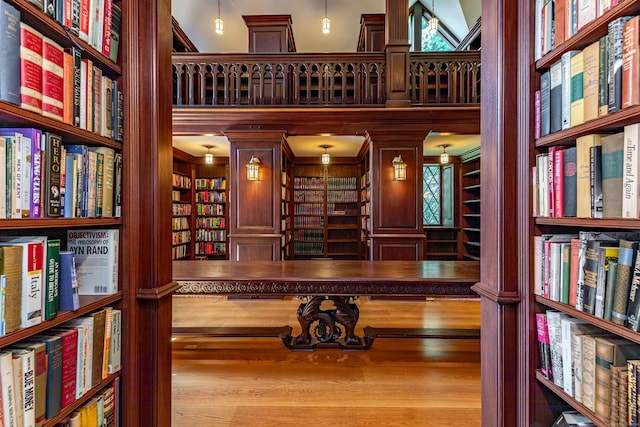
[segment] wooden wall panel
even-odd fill
[[[400,238],[388,237],[373,238],[373,260],[422,260],[424,257],[423,253],[424,245],[424,236],[411,237],[403,236],[398,237]]]
[[[257,237],[249,236],[245,236],[230,238],[229,243],[233,257],[231,260],[247,260],[251,261],[260,260],[280,260],[280,247],[281,237],[278,235],[274,236]]]

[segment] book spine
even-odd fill
[[[555,150],[553,159],[554,165],[553,171],[554,175],[553,184],[554,182],[554,217],[564,217],[564,148]]]
[[[599,39],[599,58],[598,81],[598,116],[603,116],[608,114],[608,65],[607,56],[608,36],[606,35]]]
[[[80,15],[79,34],[79,38],[88,43],[89,41],[89,33],[90,11],[90,0],[80,0]]]
[[[640,141],[640,124],[625,125],[624,132],[624,158],[622,206],[622,218],[638,218],[639,214],[638,203],[638,176],[640,165],[638,158],[638,144]]]
[[[64,110],[64,52],[61,46],[50,39],[44,36],[42,45],[43,53],[42,67],[43,71],[42,84],[42,113],[45,117],[49,117],[63,122]]]
[[[74,35],[79,36],[80,23],[81,15],[81,0],[71,0],[71,25],[70,29]]]
[[[46,137],[47,147],[46,151],[47,157],[46,165],[47,175],[47,191],[45,203],[47,217],[59,217],[61,213],[60,184],[60,177],[62,140],[59,135],[51,133],[46,133]]]
[[[609,85],[609,97],[608,113],[619,111],[622,107],[622,73],[623,51],[623,25],[632,17],[621,17],[611,21],[608,25],[608,51],[609,77],[608,81]]]
[[[567,129],[571,127],[571,59],[575,52],[576,51],[569,51],[562,55],[561,59],[562,69],[562,130]]]
[[[119,44],[120,36],[121,14],[121,8],[117,4],[113,3],[112,6],[112,18],[111,35],[110,58],[113,62],[117,62],[118,58]]]
[[[47,239],[46,260],[45,273],[45,286],[46,284],[44,299],[44,320],[50,320],[56,317],[58,312],[58,285],[59,275],[60,241],[59,239]]]
[[[63,71],[64,75],[63,80],[64,91],[63,112],[63,121],[68,124],[73,125],[74,123],[74,76],[75,72],[74,67],[74,59],[72,55],[66,51],[64,53],[64,64]]]
[[[105,0],[104,9],[104,20],[102,42],[102,52],[106,57],[110,57],[111,40],[112,22],[112,14],[113,8],[112,6],[113,0]]]
[[[584,55],[583,51],[579,51],[572,56],[570,60],[570,125],[575,126],[584,122]]]
[[[0,4],[0,35],[0,54],[3,59],[0,68],[0,100],[18,105],[20,104],[20,58],[21,54],[20,39],[20,20],[21,14],[16,8],[3,1]]]
[[[61,405],[63,409],[76,401],[76,386],[77,364],[77,341],[78,341],[76,329],[66,331],[62,335],[63,346],[62,347],[62,392]]]
[[[42,216],[41,212],[42,182],[42,134],[40,130],[34,129],[31,135],[32,150],[31,151],[32,162],[31,185],[30,218],[39,218]]]
[[[562,129],[562,61],[558,61],[551,65],[550,72],[550,133],[556,132]]]
[[[639,56],[640,40],[640,17],[635,16],[624,24],[623,29],[622,68],[621,75],[622,88],[621,95],[621,104],[622,108],[627,108],[640,102],[640,97],[638,79]]]
[[[570,147],[563,150],[563,198],[563,217],[575,217],[577,212],[577,190],[576,185],[577,175],[576,152],[576,147]]]
[[[41,114],[42,112],[42,77],[43,73],[42,64],[42,35],[31,27],[21,21],[20,26],[21,30],[20,66],[20,79],[21,107],[28,110]]]
[[[602,189],[602,146],[593,146],[590,150],[590,158],[591,166],[590,170],[591,192],[590,191],[591,199],[591,218],[603,218]]]
[[[541,364],[541,371],[547,379],[552,380],[550,358],[550,350],[549,335],[548,333],[546,315],[543,313],[536,313],[536,319],[539,349]]]
[[[540,82],[540,136],[547,136],[550,132],[550,71],[547,71],[541,75]]]

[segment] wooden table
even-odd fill
[[[292,327],[288,326],[267,331],[263,328],[251,331],[245,330],[244,336],[279,336],[287,347],[296,350],[312,350],[318,347],[336,347],[345,350],[361,350],[369,348],[376,337],[479,338],[479,331],[475,329],[426,329],[414,330],[365,327],[362,339],[354,333],[360,312],[355,302],[359,296],[393,296],[476,297],[470,286],[480,281],[479,263],[474,261],[367,261],[333,260],[249,261],[173,261],[173,279],[181,285],[177,293],[258,296],[262,295],[303,297],[303,301],[296,312],[302,329],[301,334],[296,337],[291,336]],[[240,335],[229,328],[173,328],[174,335],[197,335],[220,336]],[[332,301],[327,309],[325,301]]]

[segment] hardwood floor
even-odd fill
[[[173,341],[172,426],[315,426],[480,426],[481,416],[480,340],[393,339],[380,337],[367,352],[344,352],[332,349],[319,349],[314,352],[291,352],[276,338],[181,338]],[[173,326],[293,326],[295,334],[299,333],[295,312],[300,302],[296,300],[227,300],[223,297],[173,296]],[[360,326],[431,328],[480,328],[480,300],[373,301],[363,298],[358,303],[360,310]]]

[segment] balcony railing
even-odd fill
[[[173,54],[173,105],[205,106],[383,106],[385,102],[385,55],[381,53],[276,54]],[[443,53],[412,53],[409,78],[411,101],[413,105],[434,104],[479,104],[479,68],[480,54],[476,52]]]

